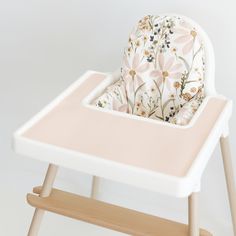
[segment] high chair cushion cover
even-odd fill
[[[149,15],[141,19],[130,35],[128,45],[125,49],[124,54],[120,77],[117,81],[106,88],[106,89],[93,103],[98,107],[119,111],[181,125],[185,125],[189,122],[201,103],[204,96],[204,71],[205,67],[204,58],[204,47],[201,38],[196,29],[190,23],[178,16],[155,16]]]

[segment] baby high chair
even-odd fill
[[[220,141],[225,170],[235,236],[236,234],[236,197],[231,159],[228,140],[228,122],[231,115],[232,101],[216,93],[214,85],[214,55],[212,46],[207,36],[200,26],[187,17],[168,14],[157,16],[147,16],[140,20],[130,35],[128,46],[125,50],[122,69],[114,74],[107,74],[91,71],[87,72],[38,114],[14,134],[14,148],[17,153],[35,158],[50,163],[43,185],[33,189],[34,194],[27,194],[28,203],[36,208],[28,235],[37,236],[44,211],[49,211],[133,235],[144,236],[182,236],[213,235],[207,231],[199,229],[198,216],[198,198],[202,173],[218,141]],[[96,200],[96,193],[99,186],[98,176],[176,197],[189,197],[188,225],[175,222]],[[52,188],[59,165],[93,175],[92,196],[87,198]]]

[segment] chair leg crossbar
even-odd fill
[[[29,204],[43,211],[48,211],[94,224],[131,235],[144,236],[144,235],[153,236],[173,236],[171,235],[181,236],[188,235],[188,227],[187,225],[175,222],[139,212],[110,204],[89,198],[70,193],[56,189],[52,189],[50,196],[46,197],[40,197],[42,187],[37,187],[32,190],[35,193],[40,195],[30,194],[26,195]],[[204,230],[201,230],[201,236],[210,236],[211,234]]]
[[[48,211],[104,227],[131,235],[140,236],[207,236],[213,235],[205,230],[199,228],[198,207],[198,197],[199,193],[193,193],[189,197],[188,201],[189,207],[188,213],[189,217],[188,225],[164,219],[133,210],[110,204],[94,199],[95,194],[94,187],[93,189],[91,198],[81,196],[71,193],[52,188],[58,168],[57,166],[50,164],[42,187],[35,187],[33,190],[34,194],[27,194],[27,200],[30,205],[36,208],[29,231],[28,236],[37,236],[39,231],[40,225],[45,211]],[[236,219],[236,197],[231,159],[229,147],[228,138],[221,138],[220,141],[224,165],[230,204],[234,229],[235,233]],[[97,180],[94,176],[94,186],[95,188],[97,185]]]

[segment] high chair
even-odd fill
[[[35,210],[28,236],[37,236],[44,212],[49,211],[132,235],[141,236],[208,236],[213,234],[199,228],[199,194],[201,187],[201,177],[216,145],[220,142],[226,178],[234,232],[236,236],[236,195],[228,137],[229,133],[228,124],[232,110],[232,101],[216,93],[214,83],[214,55],[212,46],[207,36],[201,27],[187,17],[170,14],[157,16],[147,16],[140,20],[130,35],[128,46],[125,50],[122,70],[112,74],[88,71],[14,134],[14,149],[17,153],[50,163],[43,185],[33,189],[33,194],[27,194],[27,201]],[[99,177],[101,177],[179,198],[188,197],[188,225],[176,222],[96,200],[96,193],[99,186]],[[91,197],[85,197],[52,188],[59,166],[74,169],[94,176]]]

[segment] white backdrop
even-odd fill
[[[34,210],[26,204],[25,195],[33,186],[41,184],[47,165],[33,160],[15,155],[11,149],[11,138],[13,131],[38,111],[71,83],[80,75],[88,69],[103,71],[112,71],[120,66],[123,49],[127,42],[129,32],[138,19],[147,14],[155,14],[169,12],[173,12],[189,16],[198,22],[208,33],[214,45],[216,57],[216,87],[219,92],[226,95],[236,101],[235,88],[236,84],[234,52],[236,54],[236,29],[235,0],[201,0],[195,1],[183,0],[175,1],[167,0],[163,1],[157,0],[102,0],[98,1],[86,0],[10,0],[6,1],[0,0],[0,236],[25,236]],[[216,236],[233,236],[221,158],[218,146],[203,176],[203,182],[201,196],[201,225],[211,231]],[[187,199],[176,199],[145,191],[102,179],[98,198],[107,201],[179,221],[186,222],[187,218]],[[48,236],[81,235],[89,236],[106,235],[124,235],[108,230],[48,213],[44,219],[40,235]],[[60,170],[56,185],[83,194],[88,194],[91,180],[90,176],[63,169]],[[235,111],[230,123],[232,152],[236,156],[236,147],[235,142],[236,136]]]

